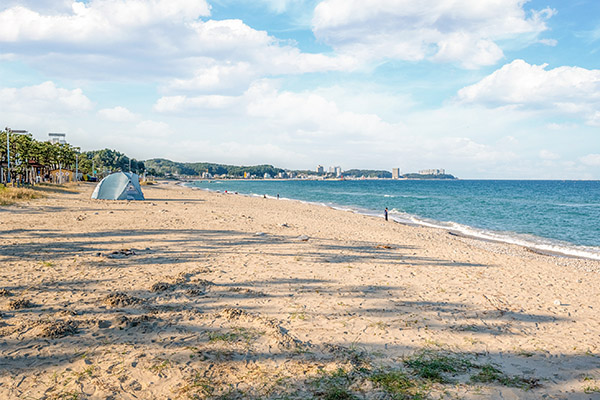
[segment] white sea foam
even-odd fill
[[[600,203],[557,203],[554,205],[565,207],[579,208],[592,207],[600,207]]]
[[[505,232],[481,229],[453,222],[445,222],[425,219],[403,213],[395,214],[390,217],[400,223],[405,223],[407,219],[412,224],[448,230],[465,236],[487,240],[512,244],[534,249],[545,253],[589,259],[600,260],[600,248],[589,246],[580,246],[561,241],[543,238],[531,235],[509,232]]]

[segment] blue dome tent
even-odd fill
[[[139,183],[139,178],[136,174],[125,172],[116,172],[106,177],[99,182],[90,198],[94,199],[121,200],[145,200]]]

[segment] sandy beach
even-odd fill
[[[468,239],[441,230],[403,225],[378,218],[298,202],[199,191],[164,182],[143,188],[146,202],[90,200],[94,185],[82,183],[77,189],[51,190],[46,198],[0,208],[0,399],[139,399],[270,398],[377,399],[408,398],[587,399],[600,398],[600,261],[542,255],[518,246]]]

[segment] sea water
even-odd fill
[[[301,180],[218,180],[192,182],[189,186],[216,191],[225,191],[249,195],[276,197],[299,200],[376,216],[383,216],[383,211],[387,206],[390,218],[399,222],[437,227],[471,236],[512,243],[561,254],[600,259],[600,181],[524,181],[492,180],[349,180],[343,181],[327,180],[323,181]]]

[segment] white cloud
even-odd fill
[[[136,136],[144,138],[164,139],[169,137],[169,136],[173,135],[174,131],[167,123],[161,121],[145,120],[136,125],[134,132]]]
[[[147,82],[149,78],[161,80],[164,91],[199,91],[207,93],[226,91],[243,92],[252,80],[263,76],[349,69],[356,65],[354,58],[303,53],[291,42],[280,41],[263,31],[254,29],[237,19],[203,21],[198,18],[210,15],[210,6],[203,0],[93,0],[88,3],[74,2],[70,10],[45,13],[36,9],[17,6],[0,10],[0,41],[4,52],[14,54],[13,59],[24,60],[40,70],[71,78],[118,80],[137,80]]]
[[[492,65],[504,55],[496,42],[523,36],[535,36],[548,28],[545,22],[555,11],[548,9],[532,11],[529,17],[524,9],[525,0],[465,0],[458,2],[454,0],[324,0],[314,10],[313,29],[317,38],[330,45],[339,52],[353,55],[359,58],[376,60],[387,59],[418,60],[430,58],[440,61],[457,62],[469,69],[485,65]]]
[[[457,60],[461,60],[461,64],[466,68],[473,69],[486,65],[493,65],[503,57],[503,53],[499,46],[492,41],[483,39],[479,39],[464,32],[457,32],[449,35],[438,42],[438,51],[431,59],[442,62],[452,62]]]
[[[547,123],[546,128],[553,131],[568,130],[573,130],[578,128],[578,125],[573,123]]]
[[[206,95],[193,97],[183,96],[165,96],[158,99],[153,108],[155,112],[166,113],[180,113],[190,111],[195,112],[203,110],[213,110],[229,108],[240,101],[240,97],[216,95]]]
[[[103,118],[110,121],[115,122],[130,122],[134,121],[138,118],[136,115],[126,108],[121,106],[118,106],[113,108],[107,109],[102,109],[98,111],[98,115]]]
[[[0,89],[0,108],[6,111],[11,111],[25,113],[71,113],[90,110],[93,106],[91,101],[84,95],[82,90],[78,88],[70,90],[58,87],[50,80],[41,84],[19,88],[4,88]]]
[[[201,16],[206,16],[210,13],[208,4],[201,0],[92,0],[88,3],[73,2],[71,12],[56,15],[41,14],[29,8],[18,6],[6,9],[0,13],[0,40],[7,42],[30,41],[42,40],[47,41],[56,40],[69,43],[78,43],[91,41],[97,43],[102,43],[127,40],[126,35],[132,34],[135,27],[147,26],[164,21],[190,22]]]
[[[590,113],[587,123],[592,126],[600,127],[600,111],[597,111]]]
[[[495,163],[508,162],[516,158],[516,154],[511,151],[504,151],[489,145],[480,143],[468,137],[446,137],[438,140],[428,141],[427,146],[435,155],[435,157],[440,157],[440,154],[444,154],[454,163],[460,160],[460,162],[466,162],[491,165]]]
[[[548,150],[544,149],[541,149],[539,153],[539,157],[544,160],[555,160],[560,159],[560,156],[557,154]]]
[[[257,76],[257,71],[253,70],[252,65],[248,62],[239,62],[233,65],[227,63],[217,64],[212,60],[210,60],[211,65],[200,67],[194,71],[194,76],[187,79],[182,79],[178,78],[172,80],[164,87],[168,90],[185,91],[198,91],[207,92],[219,90],[224,91],[237,88],[246,84]]]
[[[246,93],[247,107],[246,111],[249,116],[268,120],[269,124],[277,126],[284,131],[293,134],[316,136],[343,136],[347,139],[364,136],[373,137],[379,132],[384,132],[390,130],[390,125],[374,114],[359,113],[341,110],[336,103],[314,92],[304,92],[298,93],[286,91],[279,91],[269,82],[263,81],[254,84]]]
[[[464,104],[470,103],[481,104],[493,107],[510,106],[521,108],[549,110],[553,112],[578,115],[586,120],[589,124],[593,124],[598,116],[596,111],[600,106],[600,70],[592,70],[576,67],[560,67],[550,70],[546,69],[547,65],[531,65],[522,60],[515,60],[497,70],[477,83],[459,90],[457,100]]]
[[[541,39],[540,38],[539,43],[546,45],[546,46],[555,47],[558,45],[558,41],[554,39]]]
[[[164,88],[170,91],[190,91],[212,92],[235,91],[245,90],[252,81],[265,76],[284,74],[298,74],[323,71],[337,71],[353,69],[358,65],[354,58],[346,56],[329,56],[321,54],[302,53],[299,49],[269,36],[266,32],[254,30],[239,20],[212,21],[189,24],[194,31],[192,54],[196,53],[198,57],[193,60],[193,74],[184,78],[176,78],[169,81]]]
[[[582,163],[588,166],[596,167],[600,167],[600,154],[588,154],[588,155],[581,157],[580,160]]]

